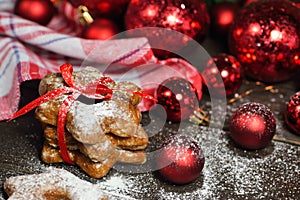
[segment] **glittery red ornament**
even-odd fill
[[[235,57],[225,54],[219,54],[221,55],[214,56],[208,61],[202,73],[202,75],[207,86],[212,95],[218,95],[216,96],[225,95],[224,90],[226,93],[227,97],[228,96],[233,94],[238,90],[242,83],[243,78],[243,74],[240,63],[239,62]],[[220,83],[216,77],[216,74],[218,74],[221,76],[223,83]],[[225,90],[224,89],[225,86]]]
[[[295,132],[295,133],[300,135],[300,92],[297,92],[296,94],[292,96],[287,106],[287,108],[285,114],[285,120],[289,128]]]
[[[292,3],[286,0],[266,0],[252,3],[242,9],[239,15],[236,17],[229,35],[230,35],[229,45],[231,53],[238,58],[245,70],[245,74],[253,79],[268,82],[275,82],[287,80],[291,77],[295,69],[300,66],[300,10]]]
[[[156,98],[159,104],[163,106],[167,114],[167,120],[174,122],[180,122],[180,121],[188,118],[198,106],[199,101],[196,89],[190,82],[182,78],[177,77],[173,77],[166,80],[159,85],[156,91]]]
[[[230,123],[230,127],[231,137],[236,143],[238,145],[243,148],[248,149],[258,149],[266,147],[272,139],[275,133],[276,129],[276,123],[273,114],[269,108],[262,104],[256,103],[247,103],[240,106],[235,112],[231,118]]]
[[[210,21],[208,13],[206,9],[206,4],[200,0],[196,1],[190,0],[146,0],[142,1],[131,1],[125,15],[125,26],[127,30],[148,27],[156,27],[163,28],[180,32],[189,37],[195,39],[199,42],[203,41],[207,33],[209,27]],[[165,35],[162,29],[157,29],[153,31],[141,30],[132,32],[128,31],[128,34],[132,36],[144,36],[148,38],[150,42],[150,44],[158,49],[165,49],[166,46],[169,51],[176,51],[187,45],[188,41],[187,37],[179,36],[174,38],[174,35],[169,37]],[[159,52],[155,52],[157,56],[165,56]]]
[[[55,12],[55,9],[53,3],[49,0],[17,0],[15,4],[14,11],[14,13],[26,19],[33,21],[42,25],[47,25],[51,20]]]
[[[300,4],[299,0],[290,0],[293,2],[295,2],[293,3],[297,6],[296,7],[300,8]]]
[[[117,25],[111,20],[102,18],[99,18],[95,20],[95,21],[88,25],[84,28],[82,33],[82,37],[88,39],[94,39],[105,40],[110,38],[118,33],[119,33],[119,29]]]
[[[228,33],[230,26],[232,23],[239,9],[239,5],[235,3],[231,2],[222,2],[212,6],[211,11],[211,20],[212,34],[216,36],[226,36]]]
[[[83,5],[87,7],[88,8],[92,15],[97,16],[108,17],[112,18],[116,18],[120,17],[125,13],[127,6],[130,1],[131,0],[69,0],[72,4],[73,6],[77,7],[81,5]]]
[[[186,136],[182,135],[181,136],[177,136],[169,138],[166,142],[164,142],[163,146],[160,150],[157,156],[157,164],[159,173],[167,180],[173,183],[178,184],[185,184],[190,182],[194,180],[199,177],[204,166],[205,160],[202,150],[199,144],[194,140]]]

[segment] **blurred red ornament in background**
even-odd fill
[[[246,75],[256,80],[267,82],[277,82],[289,79],[293,74],[296,68],[300,66],[300,10],[291,2],[284,0],[266,0],[252,3],[242,9],[239,15],[236,17],[229,35],[229,47],[232,54],[237,57],[245,71]]]
[[[295,133],[300,135],[300,92],[297,92],[296,94],[292,96],[287,106],[287,108],[285,114],[285,120],[289,128],[295,132]]]
[[[252,103],[246,103],[240,106],[233,114],[230,121],[230,133],[231,137],[236,144],[241,147],[247,149],[255,150],[256,149],[260,149],[265,147],[269,144],[273,137],[275,133],[276,129],[276,122],[273,114],[269,108],[262,104],[258,103],[250,102]]]
[[[127,30],[148,27],[158,27],[172,30],[180,32],[187,36],[196,40],[201,43],[207,34],[209,28],[210,20],[208,13],[206,9],[206,5],[203,1],[181,0],[146,0],[142,1],[131,1],[125,15],[125,26]],[[161,29],[156,29],[155,31],[151,32],[143,30],[135,30],[132,32],[128,31],[130,36],[146,36],[149,40],[152,47],[153,45],[157,49],[162,49],[166,46],[175,51],[180,49],[188,43],[188,37],[174,37],[172,36],[168,37],[163,34]],[[164,57],[163,53],[156,51],[156,55]]]
[[[119,29],[115,22],[111,20],[103,18],[96,18],[92,23],[84,27],[82,34],[82,37],[88,39],[94,39],[105,40],[110,38],[118,33],[119,33]]]
[[[117,18],[122,16],[125,12],[128,4],[130,1],[131,0],[69,0],[72,4],[73,6],[77,7],[81,5],[86,6],[94,17],[97,16],[113,18]]]
[[[33,21],[42,25],[47,25],[51,20],[55,13],[55,8],[53,4],[50,0],[17,0],[15,4],[14,11],[14,13],[26,19]]]
[[[242,3],[244,5],[245,5],[255,2],[260,1],[258,0],[243,0]]]
[[[220,2],[222,3],[215,4],[212,6],[210,15],[211,17],[211,26],[212,30],[211,33],[216,36],[226,36],[228,33],[230,27],[240,7],[237,3],[231,2]]]
[[[243,79],[243,74],[240,63],[239,62],[235,57],[225,54],[219,54],[221,55],[214,56],[208,61],[202,73],[201,73],[205,83],[213,96],[218,96],[225,95],[224,92],[225,92],[227,97],[233,94],[238,90],[242,83]],[[217,75],[218,73],[221,77],[223,82],[218,81]],[[225,86],[225,90],[224,89]]]
[[[166,80],[161,83],[158,87],[156,91],[156,98],[159,104],[163,106],[167,114],[167,120],[174,122],[179,122],[188,118],[199,105],[199,98],[197,94],[197,91],[193,85],[188,81],[182,78],[177,77],[173,77]]]

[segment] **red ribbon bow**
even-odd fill
[[[34,100],[15,113],[9,121],[10,121],[18,117],[27,113],[38,106],[59,96],[65,94],[69,94],[67,98],[63,102],[59,109],[57,125],[57,137],[61,155],[64,161],[70,164],[74,164],[69,155],[67,150],[67,146],[65,140],[65,134],[64,130],[67,114],[67,112],[74,101],[81,95],[91,98],[98,99],[107,99],[112,97],[112,89],[108,88],[107,84],[115,81],[108,77],[102,77],[94,82],[90,83],[85,87],[78,86],[75,82],[72,75],[73,69],[71,63],[64,63],[60,68],[61,73],[65,83],[70,87],[66,87],[55,89],[45,94]]]

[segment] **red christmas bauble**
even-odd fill
[[[256,80],[267,82],[277,82],[286,80],[290,78],[296,68],[300,66],[300,10],[292,3],[286,0],[267,0],[251,3],[242,9],[239,15],[235,19],[230,34],[229,47],[232,54],[237,57],[245,71],[246,75]]]
[[[287,106],[287,108],[285,114],[285,120],[289,128],[295,133],[300,135],[300,92],[297,92],[296,94],[292,96]]]
[[[119,33],[119,29],[117,25],[112,21],[108,19],[103,18],[99,18],[95,20],[95,21],[88,25],[84,28],[82,33],[82,37],[88,39],[94,39],[105,40],[110,38],[118,33]]]
[[[158,171],[166,180],[176,184],[185,184],[190,182],[194,180],[199,177],[204,166],[205,160],[202,150],[199,144],[194,140],[186,136],[180,135],[182,136],[178,136],[172,137],[165,142],[164,143],[157,156],[157,163]]]
[[[83,5],[87,7],[93,16],[99,16],[103,17],[116,18],[120,17],[125,13],[127,6],[130,1],[131,0],[69,0],[72,4],[73,6],[77,7],[81,5]]]
[[[55,11],[55,8],[53,4],[50,0],[17,0],[15,4],[14,11],[14,13],[26,19],[33,21],[42,25],[47,25],[51,20],[54,15]]]
[[[254,150],[255,149],[260,149],[266,147],[272,139],[275,133],[276,129],[276,122],[272,112],[269,108],[262,104],[256,103],[247,103],[240,106],[234,113],[231,118],[230,123],[230,131],[231,137],[236,144],[242,148]]]
[[[202,42],[207,34],[210,22],[210,18],[206,9],[206,4],[201,0],[196,1],[188,0],[146,0],[142,1],[131,1],[128,6],[125,16],[125,26],[127,30],[148,27],[156,27],[163,28],[180,32],[185,35],[197,40],[198,42]],[[150,42],[150,44],[158,49],[164,49],[168,46],[168,51],[176,51],[187,45],[188,41],[187,37],[181,36],[176,37],[173,35],[164,34],[164,29],[157,29],[153,31],[143,30],[128,31],[129,36],[144,36],[148,38]],[[165,57],[164,53],[160,51],[155,51],[157,56]]]
[[[210,95],[217,95],[215,96],[225,95],[224,92],[225,91],[226,95],[229,96],[233,94],[238,90],[242,83],[243,78],[243,74],[240,63],[239,62],[235,57],[225,54],[219,54],[221,55],[214,56],[208,61],[202,73],[203,78],[205,83],[209,89],[209,90],[212,94]],[[216,77],[217,73],[221,76],[223,83],[220,83]],[[225,86],[225,90],[224,89]]]
[[[158,87],[156,91],[156,98],[159,104],[163,106],[167,114],[167,120],[174,122],[180,122],[180,121],[188,118],[199,105],[199,101],[197,91],[193,85],[188,81],[182,78],[177,77],[173,77],[166,80],[161,83]]]
[[[235,3],[231,2],[222,2],[212,6],[211,11],[211,20],[212,34],[218,36],[226,36],[228,33],[230,27],[239,9],[239,5]]]

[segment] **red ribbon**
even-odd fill
[[[67,146],[65,139],[65,124],[68,110],[75,100],[81,95],[83,95],[89,98],[98,99],[108,99],[112,97],[112,91],[120,89],[114,89],[108,88],[107,84],[114,82],[110,77],[102,77],[84,87],[77,85],[72,76],[73,68],[70,63],[64,63],[60,68],[61,73],[65,83],[70,87],[66,87],[55,89],[45,94],[34,100],[22,108],[13,115],[9,121],[27,113],[38,106],[59,96],[64,94],[68,94],[68,96],[63,102],[59,109],[57,125],[57,133],[58,143],[60,151],[62,157],[65,162],[70,164],[74,164],[70,157],[68,153]],[[126,92],[130,92],[153,101],[156,102],[158,101],[150,95],[147,95],[137,91],[125,90]]]

